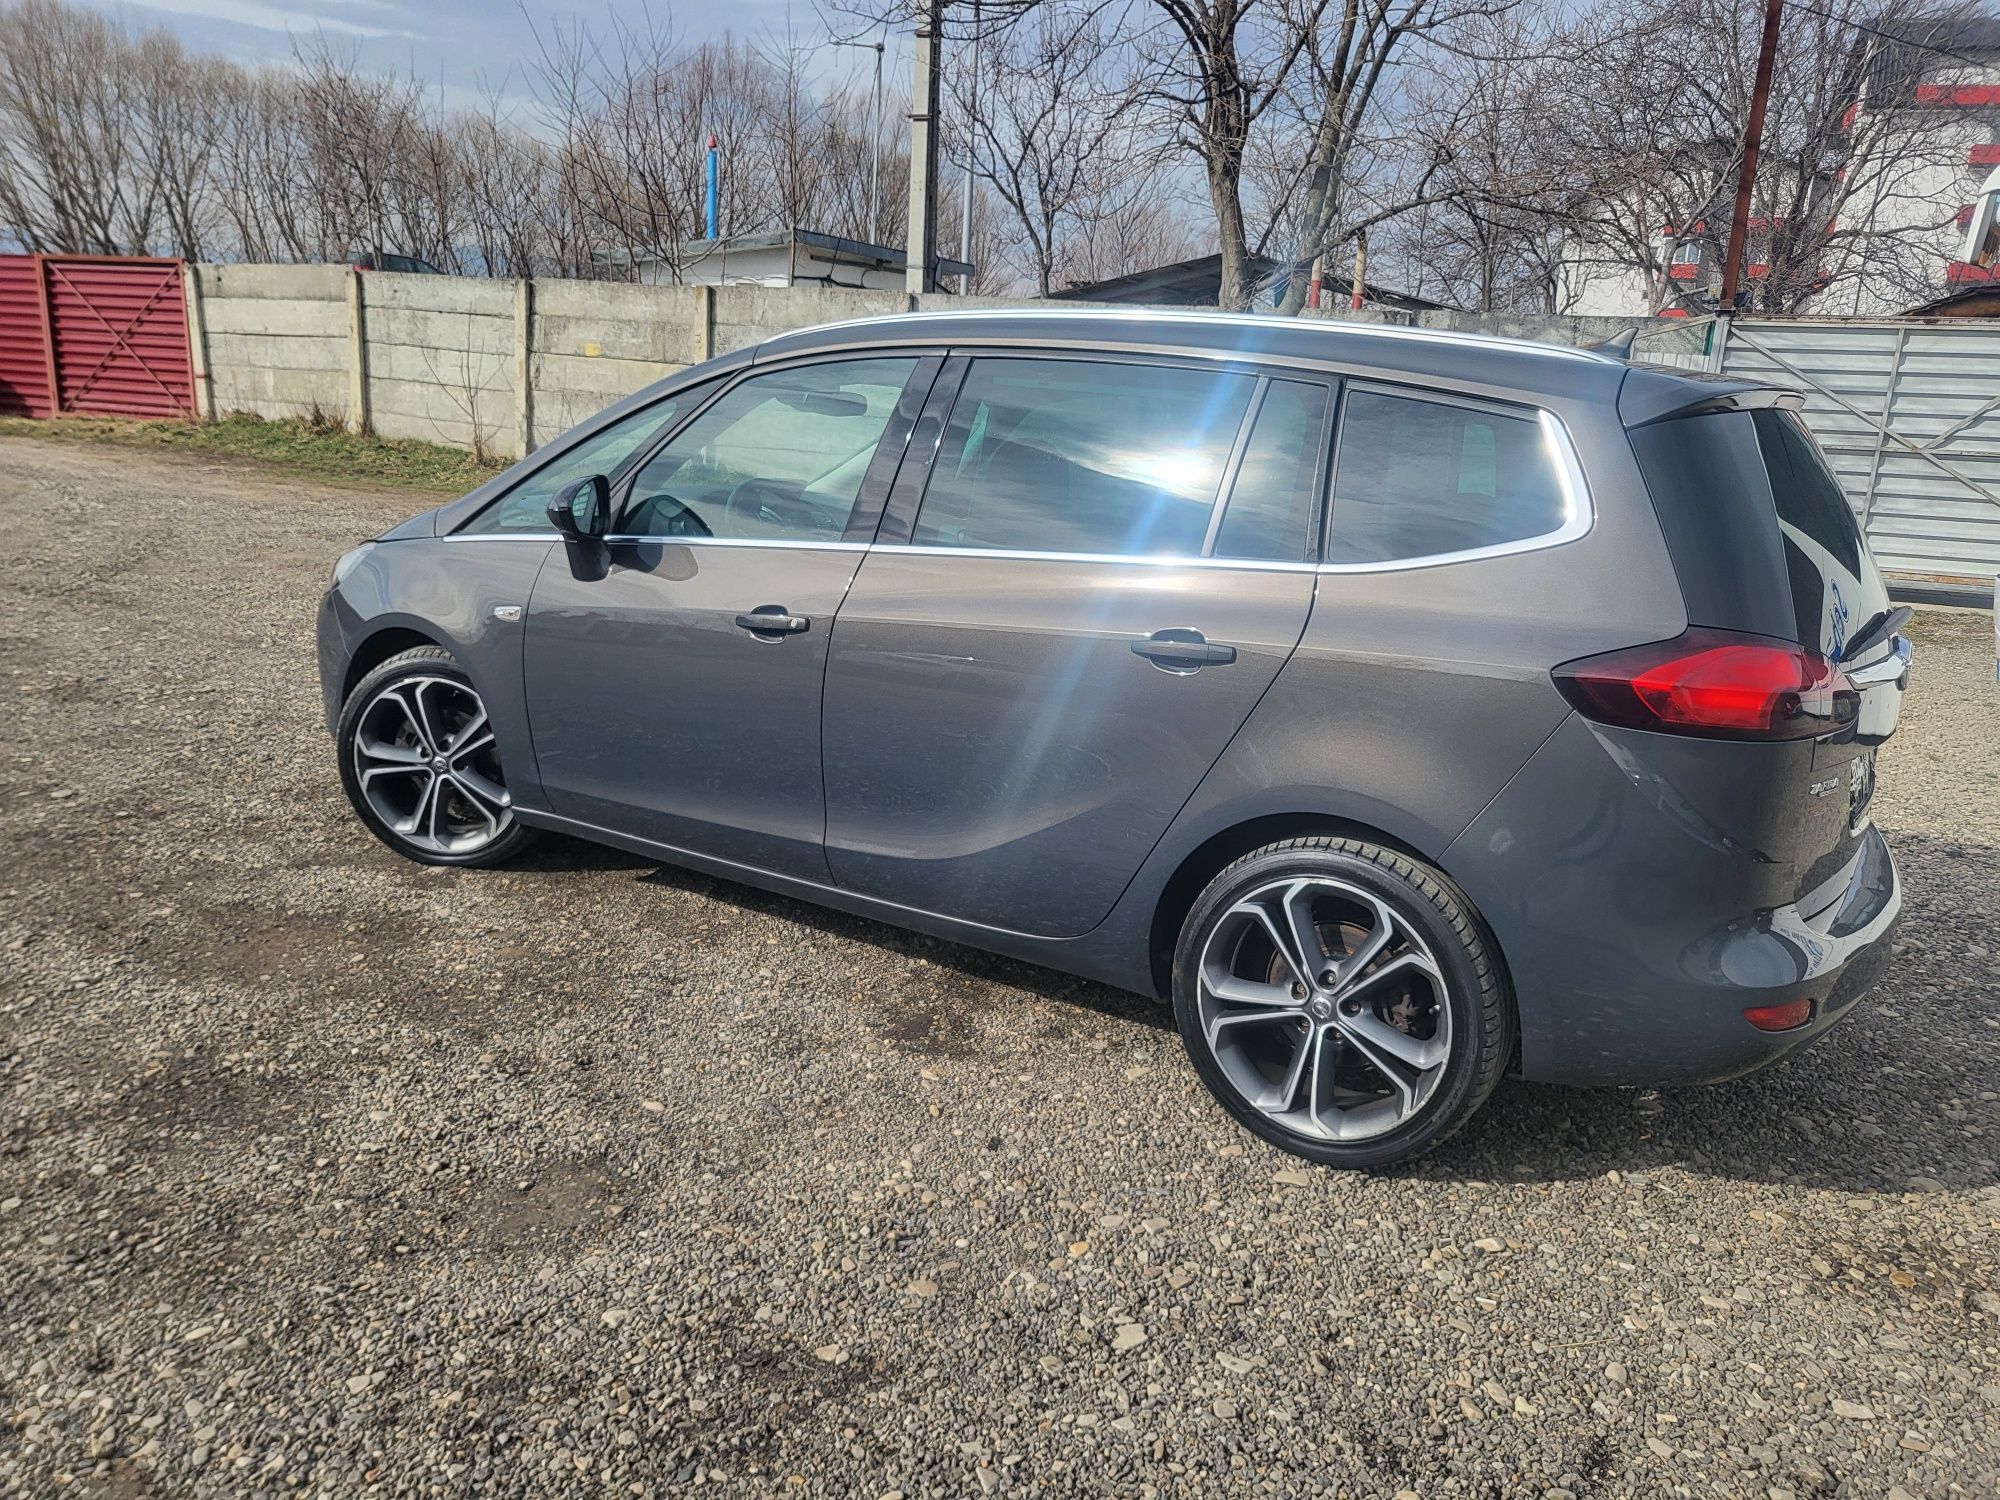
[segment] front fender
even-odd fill
[[[473,681],[493,722],[499,752],[516,805],[531,811],[544,808],[527,716],[522,668],[526,608],[537,576],[556,544],[548,539],[483,538],[462,540],[416,538],[377,545],[327,596],[320,615],[320,658],[330,722],[337,718],[351,663],[389,632],[419,635],[449,650]],[[495,612],[519,607],[511,620]]]

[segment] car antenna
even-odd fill
[[[1634,342],[1640,330],[1638,325],[1633,325],[1603,341],[1587,346],[1590,351],[1604,354],[1627,362],[1631,359]]]

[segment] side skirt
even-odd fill
[[[957,919],[650,840],[548,812],[516,806],[515,815],[522,824],[617,848],[657,861],[960,944],[1017,959],[1152,997],[1150,966],[1143,953],[1128,963],[1090,943],[1090,935],[1075,939],[1051,939]]]

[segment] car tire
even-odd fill
[[[336,732],[341,781],[360,819],[378,839],[405,858],[427,865],[489,867],[516,857],[534,840],[534,832],[515,819],[483,700],[452,654],[439,647],[416,647],[383,661],[360,680],[346,698]]]
[[[1515,1014],[1495,943],[1470,902],[1439,870],[1397,852],[1352,838],[1310,837],[1274,843],[1242,856],[1214,877],[1183,922],[1172,969],[1176,1026],[1195,1069],[1223,1107],[1250,1131],[1287,1152],[1327,1165],[1366,1170],[1406,1161],[1443,1142],[1483,1105],[1502,1075],[1514,1048]]]

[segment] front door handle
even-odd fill
[[[734,623],[740,628],[759,636],[773,637],[804,632],[810,628],[810,617],[791,613],[785,605],[762,605],[752,611],[736,615]]]
[[[1197,671],[1203,666],[1233,663],[1237,656],[1236,649],[1228,645],[1209,643],[1199,630],[1184,628],[1169,628],[1154,632],[1145,639],[1132,642],[1130,648],[1134,654],[1147,658],[1159,669],[1183,675]]]

